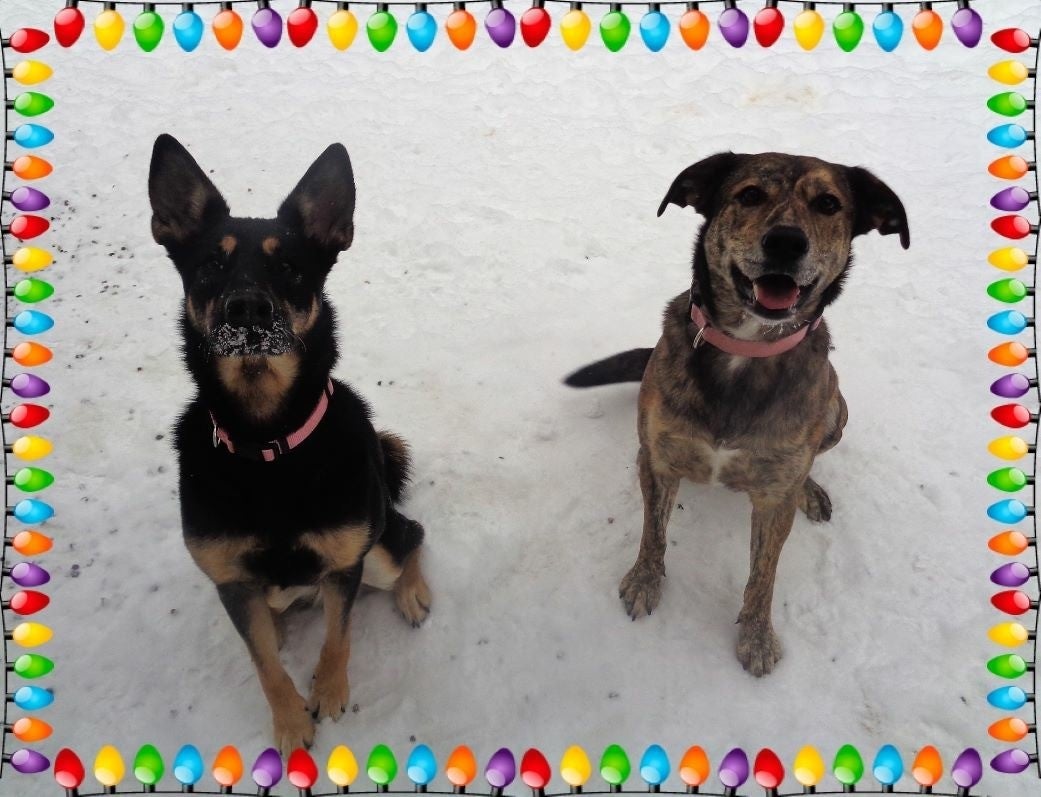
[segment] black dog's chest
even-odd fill
[[[280,587],[286,587],[316,584],[329,568],[328,564],[313,550],[302,546],[270,545],[262,545],[241,555],[241,564],[253,580],[269,585]]]

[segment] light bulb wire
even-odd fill
[[[892,6],[913,10],[924,5],[918,0],[890,0],[890,2],[856,2],[857,7],[879,7],[880,13]],[[779,2],[798,7],[795,11],[805,9],[806,6],[832,6],[838,8],[848,4],[848,0],[816,0],[812,3],[808,3],[803,0],[779,0]],[[192,6],[256,6],[258,0],[195,0]],[[351,0],[353,5],[372,6],[383,4],[394,6],[410,7],[415,5],[415,0]],[[144,4],[139,0],[135,1],[127,0],[78,0],[77,5],[90,3],[108,5],[116,7],[134,7],[139,8]],[[158,8],[166,7],[173,8],[183,6],[183,0],[158,0],[153,4]],[[689,0],[658,0],[662,6],[690,6]],[[582,0],[584,5],[599,6],[610,6],[615,0]],[[928,5],[948,6],[957,5],[960,0],[934,0]],[[439,5],[448,6],[452,5],[458,0],[428,0],[428,5],[435,6]],[[700,0],[700,4],[711,5],[723,7],[728,0]],[[326,5],[339,5],[339,0],[313,0],[314,3]],[[622,5],[644,6],[647,0],[632,0]],[[543,2],[568,3],[572,0],[544,0]],[[475,0],[482,3],[490,0]]]
[[[6,697],[8,693],[9,679],[6,665],[10,661],[6,623],[6,612],[0,610],[0,634],[4,639],[2,670],[3,707],[2,720],[4,729],[9,725],[9,703]],[[3,331],[2,346],[6,351],[8,334],[7,323],[8,318],[7,303],[8,278],[6,260],[7,256],[5,236],[0,232],[0,260],[3,264]],[[0,78],[3,82],[4,122],[4,130],[2,150],[0,154],[0,164],[7,164],[9,129],[7,107],[8,91],[6,78]],[[5,511],[0,529],[4,543],[0,548],[0,571],[6,570],[8,545],[6,545],[8,529],[8,519]],[[0,731],[0,778],[2,778],[6,752],[8,732]],[[7,170],[5,165],[0,165],[0,197],[6,192]],[[0,47],[0,75],[6,75],[5,47]],[[0,443],[6,453],[6,424],[0,421]],[[4,379],[8,357],[3,357],[0,366],[0,379]],[[7,471],[7,456],[4,454],[2,474],[6,485]],[[4,577],[0,574],[0,587]],[[0,198],[0,210],[4,201]]]
[[[1033,345],[1036,353],[1038,343],[1037,319],[1038,313],[1037,289],[1038,281],[1038,257],[1041,252],[1041,231],[1035,235],[1035,246],[1032,283],[1035,287],[1034,305]],[[1032,119],[1034,162],[1038,162],[1037,119],[1038,83],[1036,72],[1041,59],[1041,47],[1035,47],[1035,74],[1033,92],[1034,102],[1031,111]],[[1040,611],[1035,611],[1034,628],[1034,668],[1031,673],[1031,692],[1036,695],[1038,681],[1037,674],[1039,643],[1037,638],[1041,615]],[[1035,423],[1034,436],[1034,462],[1033,467],[1034,483],[1032,493],[1033,504],[1037,508],[1038,446],[1041,429],[1041,418]],[[1041,591],[1041,555],[1038,551],[1038,523],[1036,511],[1032,516],[1034,547],[1035,570],[1038,574],[1035,578]],[[1038,777],[1041,777],[1041,742],[1035,730],[1034,734],[1035,758],[1035,767]],[[1041,180],[1036,165],[1034,170],[1035,200],[1041,218]],[[1035,380],[1041,380],[1041,369],[1038,362],[1038,356],[1035,352],[1034,360],[1035,372]],[[1038,724],[1038,709],[1036,697],[1033,703],[1034,726]],[[1041,400],[1041,384],[1037,388],[1039,400]]]

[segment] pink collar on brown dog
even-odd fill
[[[772,341],[748,341],[732,337],[710,325],[706,317],[696,304],[691,304],[691,320],[700,329],[693,343],[695,349],[702,340],[729,354],[742,357],[759,358],[774,356],[789,351],[800,343],[810,331],[814,330],[821,324],[822,316],[818,316],[813,322],[805,325],[791,335]]]

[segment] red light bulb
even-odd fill
[[[528,787],[534,790],[544,789],[551,779],[551,768],[544,755],[537,748],[530,748],[524,753],[521,763],[521,779]]]
[[[311,789],[318,779],[318,771],[316,763],[306,750],[299,748],[291,753],[287,763],[286,770],[289,781],[300,790]]]
[[[1008,28],[997,31],[992,35],[991,40],[997,47],[1012,53],[1020,53],[1030,48],[1033,44],[1031,37],[1027,31],[1016,28]]]
[[[991,411],[991,415],[994,420],[1003,425],[1010,428],[1021,428],[1028,425],[1031,421],[1031,413],[1029,409],[1023,405],[1011,403],[999,406],[995,408]]]
[[[56,38],[61,46],[70,47],[76,42],[84,30],[85,22],[82,12],[73,4],[62,9],[56,14],[53,24]]]
[[[64,748],[57,754],[54,764],[54,777],[58,784],[68,790],[77,789],[83,782],[85,775],[85,769],[79,758],[71,749]]]
[[[1029,220],[1025,217],[1013,214],[1001,216],[992,221],[991,226],[994,231],[1003,236],[1012,239],[1021,239],[1030,235],[1032,231],[1032,226]]]
[[[28,240],[37,237],[49,229],[49,221],[42,217],[33,215],[20,215],[11,220],[9,227],[9,231],[12,236],[22,241]]]
[[[21,404],[13,408],[10,413],[7,420],[13,425],[19,428],[32,428],[44,422],[49,418],[50,412],[47,408],[33,404]]]
[[[9,606],[12,611],[21,616],[28,616],[40,611],[49,604],[49,598],[46,594],[32,590],[23,590],[14,594],[9,601]]]
[[[775,791],[783,781],[785,772],[783,765],[777,755],[770,748],[763,748],[756,756],[753,767],[754,777],[758,784],[769,791]]]
[[[536,0],[535,4],[522,15],[520,22],[521,35],[526,45],[530,47],[536,47],[544,41],[551,29],[551,17],[542,5],[543,0]]]
[[[301,5],[292,11],[287,20],[287,32],[292,44],[298,47],[303,47],[313,38],[318,26],[318,18],[315,12],[311,9],[309,0],[302,0]]]
[[[1025,613],[1031,609],[1031,599],[1027,594],[1019,590],[1005,590],[992,596],[991,601],[995,608],[1007,614],[1014,615],[1020,615]]]
[[[17,52],[24,54],[33,52],[43,47],[49,42],[50,38],[46,32],[32,28],[22,28],[14,32],[9,39],[9,46]]]
[[[754,33],[757,41],[762,47],[772,46],[781,36],[784,26],[784,17],[776,7],[776,0],[768,0],[767,6],[762,9],[756,14],[753,24]]]

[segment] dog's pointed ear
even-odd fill
[[[906,213],[901,201],[892,189],[869,171],[860,167],[847,167],[847,175],[855,205],[855,213],[853,235],[857,236],[877,229],[882,235],[899,233],[901,246],[908,250],[910,243],[909,228]]]
[[[151,223],[153,236],[157,243],[168,247],[182,244],[208,227],[229,215],[229,209],[224,199],[188,151],[174,137],[163,133],[155,141],[151,160],[148,184],[149,197],[153,213]]]
[[[353,218],[356,196],[352,166],[346,148],[338,143],[329,146],[315,161],[279,208],[278,217],[282,223],[301,229],[305,236],[323,249],[341,251],[350,247],[354,233]]]
[[[705,216],[716,190],[727,174],[734,169],[741,156],[730,152],[725,152],[710,156],[684,169],[674,180],[658,209],[657,216],[661,216],[669,204],[674,204],[680,207],[692,206],[699,213]]]

